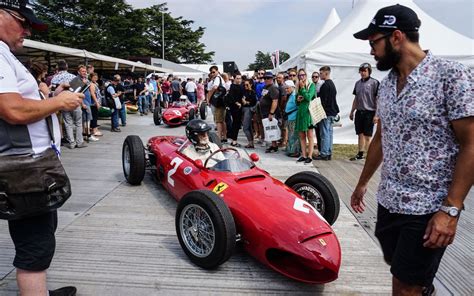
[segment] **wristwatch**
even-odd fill
[[[440,210],[444,212],[450,216],[453,217],[458,217],[460,214],[461,210],[459,208],[452,206],[444,206],[443,204],[440,208]]]

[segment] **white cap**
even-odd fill
[[[295,85],[293,81],[291,80],[286,80],[285,83],[285,85],[291,87],[295,87]]]

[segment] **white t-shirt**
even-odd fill
[[[186,92],[195,92],[197,87],[195,83],[192,81],[190,81],[186,83],[185,88]]]
[[[17,125],[13,126],[2,120],[0,122],[0,154],[4,155],[40,153],[51,147],[51,141],[46,122],[44,119],[27,125]],[[12,54],[7,44],[0,40],[0,94],[11,93],[17,93],[26,99],[40,100],[39,89],[36,80],[17,58]],[[56,146],[59,150],[61,137],[60,135],[59,124],[56,115],[52,113],[53,130]]]
[[[193,160],[195,160],[200,159],[203,163],[204,165],[205,160],[214,152],[220,149],[218,145],[214,143],[210,142],[209,141],[210,150],[206,152],[197,152],[193,145],[191,144],[184,148],[181,152],[188,157]],[[220,152],[214,156],[212,157],[217,159],[222,160],[226,157]],[[211,166],[215,165],[216,161],[212,160],[210,160],[208,164],[208,167],[213,167]]]

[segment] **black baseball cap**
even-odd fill
[[[30,23],[32,28],[36,30],[43,31],[48,28],[47,24],[39,20],[35,15],[30,5],[28,0],[0,0],[0,9],[7,9],[15,11],[22,15]]]
[[[398,4],[386,7],[380,9],[372,20],[367,28],[356,33],[353,36],[358,39],[367,40],[373,34],[385,32],[391,32],[397,30],[405,32],[415,32],[419,30],[421,23],[416,13],[411,8]]]

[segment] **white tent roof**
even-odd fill
[[[322,38],[336,26],[341,22],[340,18],[335,8],[332,8],[324,23],[318,31],[308,43],[299,51],[286,61],[279,66],[279,69],[284,70],[294,67],[297,63],[297,59],[303,55],[309,50],[312,49],[313,45]]]
[[[170,69],[163,68],[150,65],[139,62],[135,62],[123,59],[117,58],[95,53],[82,49],[78,49],[65,47],[26,39],[24,42],[24,50],[28,52],[28,49],[32,49],[37,50],[57,53],[66,56],[72,56],[91,60],[95,60],[108,63],[118,68],[120,65],[124,65],[129,68],[136,69],[145,69],[150,71],[163,72],[171,72]],[[40,57],[45,57],[42,53]]]
[[[367,27],[370,22],[380,8],[398,3],[412,8],[417,14],[421,21],[420,34],[420,44],[423,49],[430,49],[435,55],[461,62],[474,69],[474,61],[473,40],[450,29],[437,21],[420,9],[413,1],[409,0],[388,1],[386,0],[359,0],[357,4],[348,16],[326,35],[314,44],[312,48],[306,54],[304,58],[315,61],[322,61],[326,64],[337,66],[355,66],[367,61],[373,60],[368,42],[364,42],[353,37],[354,33]]]

